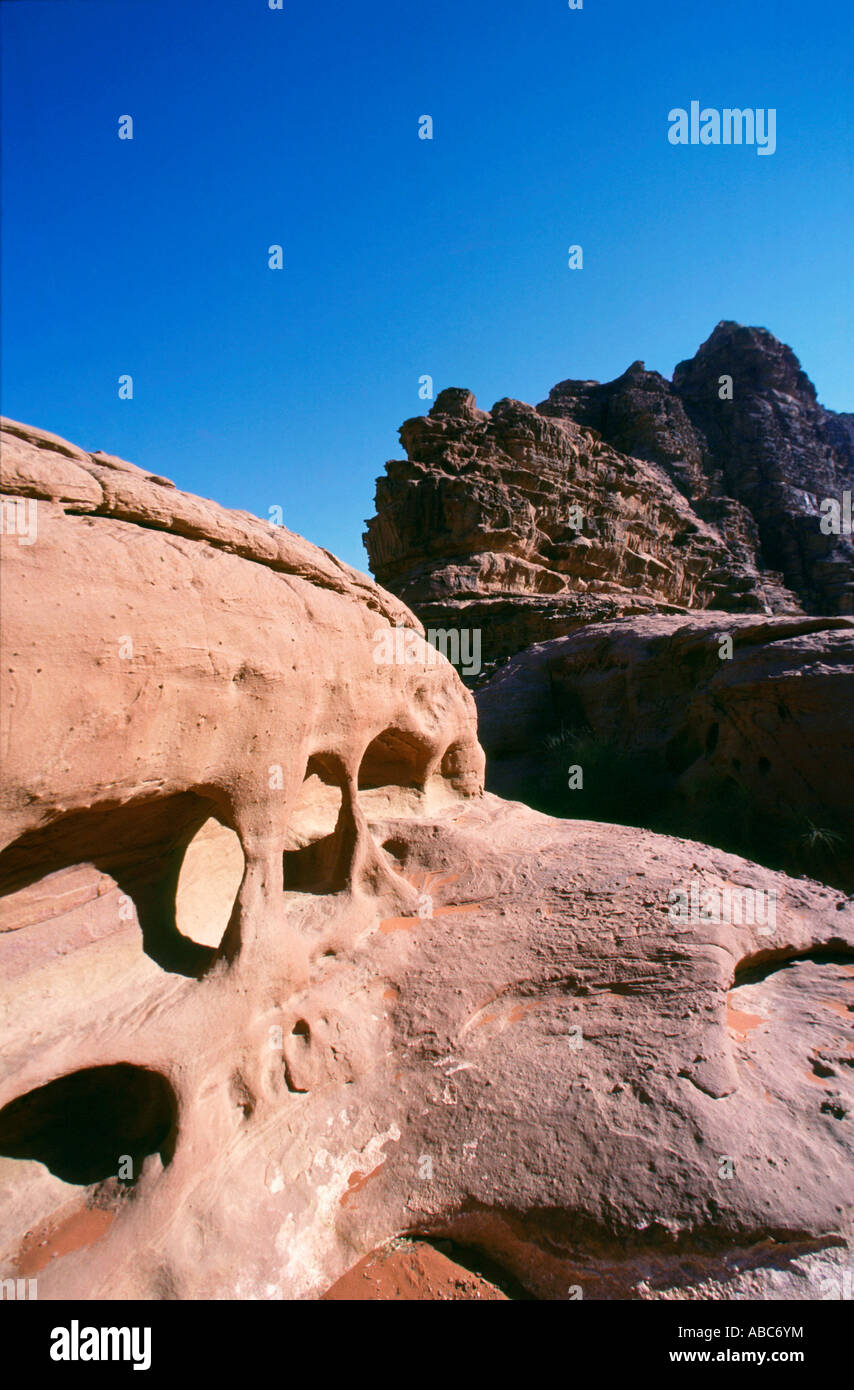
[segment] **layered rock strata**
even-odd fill
[[[691,361],[679,364],[672,383],[636,362],[615,382],[564,381],[536,408],[508,398],[483,412],[468,390],[442,390],[427,415],[406,421],[399,434],[408,458],[390,462],[377,484],[376,514],[367,524],[365,540],[373,573],[431,627],[481,630],[483,666],[487,668],[533,643],[568,634],[585,624],[628,616],[709,608],[736,613],[854,612],[854,546],[844,530],[844,499],[854,486],[853,418],[824,410],[791,351],[764,330],[722,323]],[[825,501],[840,506],[841,533],[822,532]]]

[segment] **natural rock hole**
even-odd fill
[[[831,945],[800,951],[785,948],[781,950],[770,949],[744,957],[736,966],[731,987],[735,989],[743,985],[761,983],[777,972],[808,962],[823,965],[832,964],[850,966],[854,960],[854,953],[841,940],[836,947]]]
[[[183,792],[171,796],[121,804],[103,804],[61,815],[47,825],[26,833],[0,853],[0,894],[9,895],[33,884],[49,874],[78,865],[89,865],[110,876],[134,911],[142,934],[143,950],[166,971],[199,978],[211,966],[216,954],[215,944],[205,944],[216,932],[204,930],[204,943],[177,929],[176,906],[179,879],[183,879],[184,902],[197,901],[206,888],[190,892],[198,851],[194,851],[187,874],[182,874],[187,848],[212,816],[224,819],[225,809],[217,804],[218,795],[214,789],[204,792]],[[233,895],[217,914],[217,920],[230,915]]]
[[[300,796],[290,818],[287,843],[283,856],[283,881],[285,890],[323,895],[342,891],[347,886],[354,839],[354,828],[344,803],[343,788],[343,772],[335,759],[316,756],[309,759]]]
[[[414,735],[391,728],[379,735],[369,744],[363,756],[358,777],[359,791],[394,786],[423,790],[431,754],[429,746],[420,742]]]
[[[158,1072],[130,1064],[122,1063],[77,1071],[50,1082],[15,1099],[0,1110],[0,1154],[8,1158],[37,1160],[66,1183],[85,1186],[118,1176],[123,1157],[130,1156],[134,1177],[138,1176],[144,1158],[158,1152],[164,1165],[171,1159],[176,1136],[177,1102],[170,1083]]]
[[[311,1032],[309,1023],[304,1019],[299,1019],[294,1025],[285,1048],[284,1069],[285,1084],[290,1092],[300,1094],[309,1091],[308,1077],[306,1072],[311,1044]]]
[[[218,948],[228,926],[244,873],[245,861],[239,838],[235,832],[211,816],[197,832],[185,850],[178,881],[175,906],[176,927],[181,936],[203,947]]]
[[[409,843],[401,838],[397,837],[392,837],[383,842],[382,847],[396,862],[399,869],[403,871],[411,851]]]

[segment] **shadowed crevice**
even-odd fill
[[[86,1186],[119,1175],[122,1159],[129,1157],[136,1177],[146,1156],[158,1152],[165,1166],[174,1151],[177,1122],[177,1101],[171,1085],[159,1072],[125,1063],[79,1070],[50,1082],[15,1099],[0,1110],[0,1154],[6,1157],[39,1161],[65,1182]]]

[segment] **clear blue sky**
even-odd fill
[[[576,12],[563,0],[286,1],[280,13],[255,0],[8,0],[0,6],[3,36],[3,412],[172,477],[179,486],[262,515],[281,504],[285,524],[366,569],[360,536],[385,459],[401,456],[396,427],[430,405],[418,400],[418,377],[471,388],[485,408],[504,395],[536,403],[562,377],[612,378],[638,357],[667,376],[725,318],[764,326],[793,346],[827,406],[854,410],[850,345],[852,314],[851,0],[589,0]],[[776,107],[777,152],[668,145],[667,112],[694,99],[710,106]],[[435,120],[433,142],[418,139],[417,121],[425,113]],[[567,269],[567,247],[584,246],[584,270]],[[117,399],[121,373],[134,376],[134,401]],[[134,141],[118,140],[118,117],[133,115]],[[266,265],[271,243],[285,247],[281,273]]]

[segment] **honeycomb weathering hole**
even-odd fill
[[[181,936],[201,946],[215,948],[219,947],[229,922],[244,873],[245,861],[239,838],[234,832],[211,816],[196,833],[185,851],[177,886],[175,908],[177,930]]]
[[[176,922],[177,889],[190,845],[215,815],[224,814],[221,795],[214,787],[119,804],[105,803],[64,813],[40,828],[26,832],[0,853],[0,894],[10,895],[32,886],[47,875],[76,866],[90,866],[102,874],[109,875],[132,907],[141,930],[143,950],[166,971],[198,978],[209,968],[216,956],[215,948],[179,931]],[[221,857],[223,866],[210,869],[227,901],[216,917],[230,916],[235,894],[232,853]],[[200,876],[193,868],[194,852],[183,887]],[[205,941],[216,932],[208,921],[203,927]],[[225,837],[234,834],[214,820]],[[198,899],[199,888],[185,900]]]
[[[368,746],[363,756],[358,777],[359,790],[367,790],[388,786],[422,789],[433,750],[412,735],[390,728],[375,738]]]
[[[20,1096],[0,1110],[0,1152],[4,1157],[39,1161],[66,1183],[85,1186],[119,1176],[124,1160],[130,1156],[134,1178],[138,1176],[144,1158],[158,1152],[164,1164],[172,1157],[178,1108],[171,1084],[158,1071],[123,1063],[75,1071]]]
[[[283,880],[285,890],[322,895],[341,891],[347,886],[354,843],[355,827],[345,809],[343,791],[344,771],[333,755],[311,757],[308,762],[300,796],[291,814],[283,860]]]
[[[410,844],[404,839],[397,837],[393,837],[383,841],[382,848],[396,861],[396,865],[399,869],[404,867],[408,859],[411,852]]]

